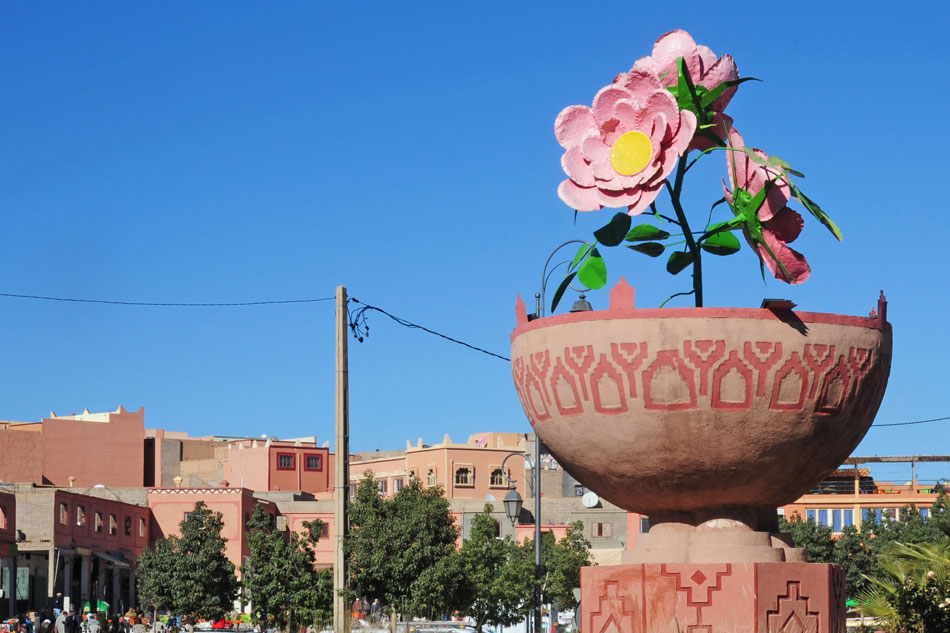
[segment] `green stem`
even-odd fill
[[[680,201],[680,196],[687,165],[687,158],[685,154],[679,159],[673,187],[670,191],[671,202],[685,237],[688,248],[693,257],[693,288],[696,307],[703,307],[703,301],[701,251],[693,236]]]

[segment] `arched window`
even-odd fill
[[[505,486],[506,484],[505,477],[503,472],[500,468],[496,468],[491,472],[490,481],[490,486]]]
[[[437,477],[434,469],[429,468],[427,475],[427,486],[433,486],[437,485]]]
[[[59,505],[59,523],[62,525],[66,525],[68,522],[68,504],[62,501]]]
[[[94,531],[97,533],[102,533],[103,519],[101,512],[96,511],[94,517]]]
[[[109,535],[115,535],[117,530],[117,522],[115,514],[110,514],[109,519]]]
[[[78,505],[76,511],[76,526],[84,526],[86,522],[86,517],[84,508],[82,505]]]
[[[455,477],[455,484],[465,486],[472,485],[474,484],[474,480],[471,469],[467,467],[461,467],[456,470]]]

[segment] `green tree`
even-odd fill
[[[145,549],[138,558],[136,570],[137,576],[138,596],[141,604],[148,607],[152,610],[174,609],[174,599],[173,592],[177,560],[175,552],[169,539],[160,539],[155,544],[154,548]]]
[[[803,521],[800,515],[796,513],[788,520],[783,517],[779,517],[779,530],[792,536],[794,547],[804,548],[809,562],[828,563],[834,562],[834,543],[832,539],[832,531],[830,527],[818,524],[813,520]]]
[[[357,487],[356,498],[351,507],[350,534],[346,542],[346,550],[351,561],[350,572],[352,581],[369,597],[381,599],[406,615],[420,615],[438,606],[431,604],[433,598],[432,583],[434,571],[426,572],[455,551],[458,530],[453,521],[443,489],[438,486],[424,488],[415,476],[395,495],[389,498],[381,498],[371,472],[367,472]]]
[[[180,536],[172,536],[157,542],[155,548],[144,552],[138,562],[138,588],[143,600],[155,608],[167,608],[179,614],[204,618],[218,618],[232,610],[238,587],[233,565],[225,555],[225,539],[220,535],[223,527],[222,513],[212,512],[200,500],[180,524]]]
[[[584,537],[583,522],[574,522],[560,541],[556,541],[552,532],[542,534],[542,562],[540,580],[543,603],[556,603],[560,609],[572,609],[577,606],[573,590],[580,587],[580,568],[591,565],[590,556],[590,542]],[[534,540],[526,540],[523,546],[530,558],[534,557]]]
[[[883,550],[878,560],[882,571],[878,576],[868,578],[871,584],[861,595],[859,608],[864,615],[879,618],[885,623],[885,629],[891,633],[928,633],[932,631],[950,631],[950,539],[944,538],[940,543],[907,544],[892,542]]]
[[[295,625],[318,622],[322,623],[332,616],[332,576],[329,589],[321,584],[321,578],[315,568],[315,554],[312,548],[318,541],[323,521],[306,522],[307,533],[302,535],[292,531],[288,534],[277,530],[273,520],[262,504],[257,504],[247,525],[247,535],[250,558],[242,570],[245,595],[252,603],[252,616],[255,622],[273,622],[277,628],[295,630]]]
[[[523,618],[531,608],[535,584],[533,554],[529,557],[527,549],[518,546],[509,536],[502,539],[496,538],[497,524],[491,514],[493,508],[491,504],[486,504],[482,513],[474,517],[469,538],[464,541],[459,556],[461,564],[461,574],[468,589],[465,595],[459,596],[461,611],[473,618],[476,630],[480,633],[484,624],[510,626]]]
[[[876,573],[879,569],[877,562],[875,543],[869,531],[859,530],[854,525],[844,527],[841,534],[834,544],[834,562],[839,565],[845,570],[846,578],[846,595],[852,599],[868,588],[867,576]]]

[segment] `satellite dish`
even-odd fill
[[[592,508],[596,507],[599,503],[599,498],[597,494],[592,491],[587,491],[582,497],[582,504],[587,508]]]

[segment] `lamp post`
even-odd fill
[[[518,455],[523,457],[523,453],[514,452],[507,455],[502,462],[500,468],[502,475],[509,486],[509,491],[506,495],[503,502],[506,515],[509,519],[514,527],[523,506],[523,499],[516,489],[512,486],[517,480],[510,478],[505,469],[505,464],[510,457]]]
[[[540,523],[541,507],[540,440],[536,431],[535,433],[534,485],[535,501],[535,581],[534,632],[541,633],[542,629],[541,614],[541,588],[540,584],[541,564],[541,536]]]
[[[535,590],[533,616],[533,633],[541,633],[542,629],[541,614],[541,599],[540,576],[541,565],[540,492],[541,481],[540,472],[540,440],[535,433],[534,485],[535,508],[534,517],[535,571]],[[509,458],[516,455],[524,456],[524,453],[515,452],[506,456],[501,465],[501,472],[509,486],[509,491],[504,500],[505,511],[513,526],[523,506],[523,498],[512,485],[516,480],[509,477],[504,467]]]

